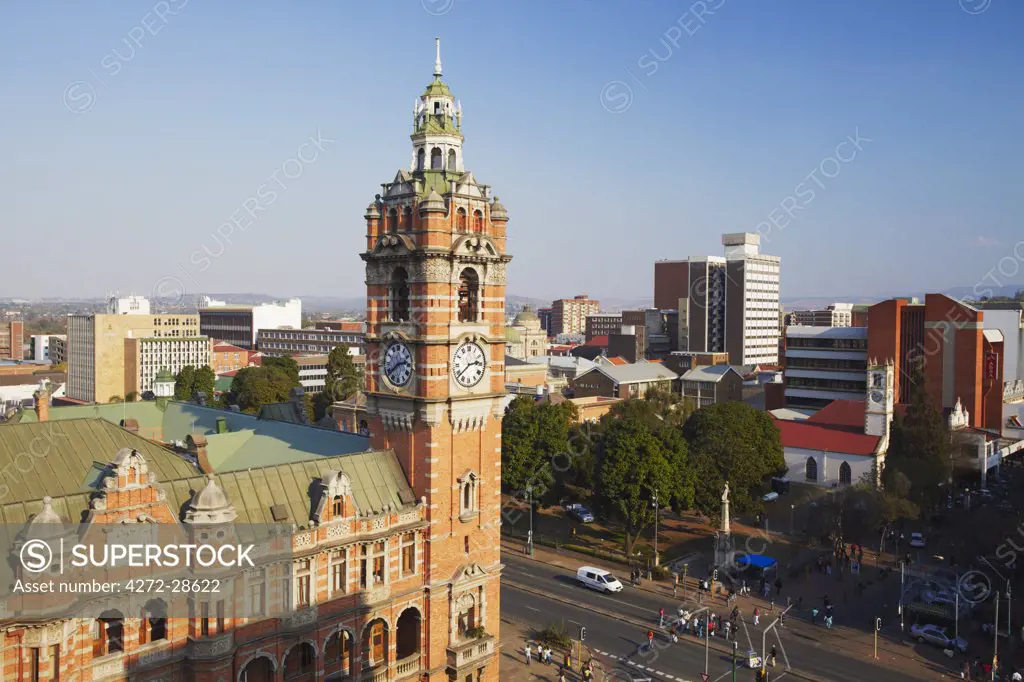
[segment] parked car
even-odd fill
[[[773,491],[762,496],[762,502],[766,503],[775,501],[779,498],[779,494],[777,492]]]
[[[924,548],[926,544],[924,536],[918,532],[914,532],[910,534],[909,546],[916,548]]]
[[[956,594],[951,590],[941,589],[943,590],[929,590],[925,591],[922,598],[927,603],[933,605],[956,605]]]
[[[591,511],[584,505],[576,503],[574,504],[567,505],[566,510],[571,517],[582,523],[592,523],[595,519]]]
[[[911,627],[911,635],[916,638],[919,643],[928,643],[939,646],[945,649],[955,649],[964,654],[967,650],[967,642],[963,637],[955,638],[950,635],[946,627],[930,624],[920,625],[916,624]]]
[[[578,569],[577,574],[577,579],[582,585],[601,592],[610,593],[622,591],[623,586],[613,574],[606,570],[594,567],[585,566]]]

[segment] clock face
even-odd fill
[[[486,358],[483,349],[476,343],[468,342],[457,348],[452,361],[452,373],[457,383],[464,387],[471,387],[477,384],[483,378],[486,365]]]
[[[413,364],[411,351],[407,345],[399,341],[388,346],[384,356],[384,374],[391,383],[397,386],[403,386],[407,384],[412,376]]]
[[[872,402],[880,404],[883,403],[884,399],[883,392],[875,390],[870,393],[870,399]]]

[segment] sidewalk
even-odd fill
[[[501,651],[499,666],[499,679],[503,682],[533,682],[539,680],[550,682],[557,682],[559,665],[548,665],[537,661],[535,657],[528,666],[525,661],[524,645],[529,639],[529,628],[502,618],[500,641]],[[578,672],[568,673],[566,679],[576,681],[580,679]],[[599,675],[597,679],[602,679]]]
[[[794,606],[787,616],[783,632],[817,643],[823,648],[833,648],[844,655],[864,659],[871,659],[874,655],[874,636],[868,628],[873,617],[859,612],[874,609],[870,606],[877,594],[892,583],[880,584],[873,566],[861,576],[845,574],[840,582],[835,572],[830,576],[812,571],[806,578],[784,579],[781,602],[775,606],[774,612],[769,611],[769,602],[754,596],[738,598],[736,604],[740,610],[741,618],[749,624],[755,606],[761,610],[763,624],[769,624],[785,606],[787,596],[792,598]],[[896,623],[885,623],[878,641],[878,664],[892,670],[903,670],[910,674],[935,679],[937,673],[951,675],[961,659],[947,659],[939,648],[923,647],[918,652],[912,643],[905,643]],[[593,565],[613,571],[623,578],[624,566],[567,551],[535,546],[533,559],[565,570],[567,574],[574,574],[579,565]],[[835,626],[830,629],[809,623],[811,607],[822,609],[822,596],[829,595],[835,607]],[[636,589],[667,600],[673,600],[671,581],[645,580]],[[700,576],[689,576],[685,585],[686,603],[697,604],[697,586]],[[703,600],[702,605],[710,606],[720,615],[727,617],[733,606],[726,607],[722,596]],[[521,543],[511,540],[502,540],[502,551],[527,559]],[[860,597],[853,594],[858,580],[875,581]],[[712,639],[711,648],[728,652],[725,640]],[[682,602],[684,591],[680,575],[680,586],[675,601]],[[796,605],[803,596],[802,610],[798,611]],[[890,620],[895,605],[889,605]]]

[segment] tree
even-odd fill
[[[767,478],[785,472],[786,466],[778,431],[769,414],[758,410],[743,402],[734,401],[705,407],[691,414],[682,431],[689,445],[689,456],[695,479],[700,482],[695,491],[695,506],[708,516],[717,516],[720,510],[721,492],[727,479],[730,485],[730,501],[738,512],[750,512],[761,508],[760,496]]]
[[[553,404],[548,402],[538,403],[533,397],[519,395],[508,407],[502,421],[502,481],[505,488],[520,494],[529,491],[536,500],[549,491],[555,480],[555,473],[565,468],[570,452],[569,434],[573,415],[573,406],[567,403]]]
[[[127,393],[124,398],[124,402],[134,402],[138,400],[138,394],[133,391]]]
[[[284,402],[290,399],[290,390],[298,385],[280,366],[265,366],[241,368],[233,378],[230,392],[229,403],[238,405],[243,412],[254,414],[265,404]]]
[[[665,421],[675,426],[682,426],[696,407],[692,398],[685,398],[680,394],[658,386],[648,391],[644,398]]]
[[[299,385],[299,369],[297,361],[293,358],[288,356],[280,357],[264,357],[262,361],[262,367],[269,368],[278,368],[282,370],[295,385]]]
[[[348,345],[343,344],[333,348],[328,355],[327,372],[325,383],[325,391],[336,401],[346,400],[358,391],[362,385],[363,377],[361,369],[355,364]]]
[[[174,399],[180,401],[187,401],[191,399],[194,393],[195,373],[195,366],[188,365],[182,368],[175,377],[175,382]]]
[[[194,374],[193,389],[192,394],[200,392],[205,393],[208,397],[212,397],[214,391],[216,376],[213,370],[208,366],[204,366],[195,370]]]
[[[897,483],[897,475],[902,475],[909,483],[907,498],[922,509],[926,509],[948,493],[942,486],[951,475],[950,442],[950,433],[941,413],[934,405],[927,391],[923,372],[919,362],[912,371],[910,399],[904,416],[897,414],[893,422],[881,481],[887,489]]]
[[[599,455],[597,498],[599,507],[617,517],[624,525],[624,548],[628,557],[633,556],[636,542],[642,532],[655,521],[654,497],[658,496],[660,502],[677,493],[686,466],[678,467],[679,453],[670,453],[666,444],[659,436],[658,429],[652,423],[653,409],[639,400],[627,400],[615,414],[606,415],[602,420],[602,431],[598,445]],[[682,447],[685,459],[685,445],[680,437],[675,443],[677,447]]]

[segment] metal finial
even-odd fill
[[[435,36],[436,51],[436,55],[434,69],[434,74],[433,74],[436,78],[440,78],[442,75],[442,68],[440,52],[440,36]]]

